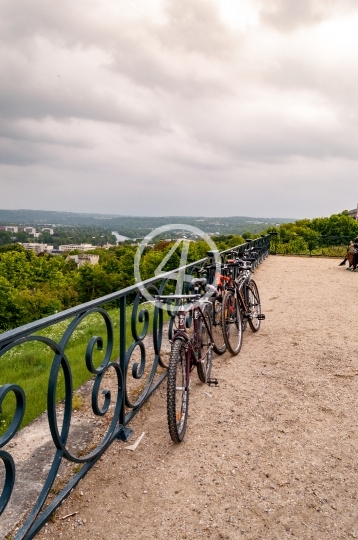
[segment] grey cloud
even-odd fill
[[[0,165],[10,165],[20,167],[32,166],[32,165],[51,161],[51,154],[46,146],[47,145],[39,145],[26,141],[1,137],[0,138]]]
[[[339,106],[334,106],[316,97],[316,104],[314,93],[307,93],[304,97],[297,92],[296,97],[301,109],[290,108],[290,103],[284,93],[280,101],[280,94],[276,95],[269,108],[264,101],[264,93],[257,100],[257,110],[247,110],[244,104],[239,108],[232,99],[223,111],[218,107],[212,110],[210,115],[205,115],[205,106],[199,111],[191,110],[191,117],[187,119],[187,125],[190,125],[194,141],[200,141],[201,154],[205,153],[209,164],[215,163],[217,156],[221,156],[222,162],[234,167],[236,163],[283,163],[301,157],[320,160],[326,160],[332,158],[341,158],[354,161],[358,159],[357,148],[358,132],[356,128],[357,122],[352,122],[352,118],[342,114]],[[190,147],[195,148],[193,142]],[[211,161],[210,153],[213,157]]]
[[[79,68],[79,74],[83,73],[84,81],[70,73],[71,79],[63,72],[58,78],[59,67],[54,64],[47,73],[35,69],[42,69],[42,48],[68,51],[68,55],[82,52],[101,51],[108,59],[102,63],[102,69],[107,69],[120,78],[126,78],[128,83],[152,92],[164,91],[172,95],[180,95],[184,98],[211,97],[215,98],[230,92],[225,75],[219,76],[220,71],[225,70],[236,46],[230,31],[221,23],[218,10],[213,1],[194,0],[177,3],[172,0],[165,2],[167,17],[166,24],[160,26],[146,20],[125,25],[118,16],[112,21],[104,21],[93,16],[91,8],[95,9],[97,4],[84,2],[45,3],[41,0],[32,2],[3,0],[0,5],[0,40],[4,43],[1,66],[2,80],[0,91],[0,118],[41,118],[47,116],[57,118],[76,117],[116,123],[151,130],[166,129],[157,96],[149,94],[135,98],[133,88],[119,84],[123,88],[118,93],[112,89],[98,91],[96,81],[87,81],[89,73]],[[6,58],[10,50],[11,64]],[[173,63],[173,56],[178,60]]]
[[[33,0],[29,2],[22,0],[15,2],[8,0],[2,0],[0,4],[0,39],[7,43],[22,43],[27,45],[37,36],[50,37],[52,41],[59,41],[68,46],[77,46],[83,39],[89,29],[98,26],[98,22],[91,17],[91,7],[94,8],[96,3],[92,3],[81,0],[74,2],[67,0],[60,2],[45,2],[41,0]],[[89,43],[90,31],[85,43]],[[96,43],[94,38],[91,43]]]
[[[170,54],[167,58],[157,57],[157,58],[141,48],[133,47],[130,55],[120,51],[114,53],[114,61],[109,67],[114,71],[127,76],[134,84],[149,88],[155,91],[163,91],[186,98],[207,97],[211,97],[216,98],[231,92],[224,78],[218,79],[215,73],[212,73],[211,66],[204,62],[198,61],[188,69],[188,64],[182,69],[176,69],[171,62]],[[185,65],[185,59],[181,60]]]
[[[301,27],[315,25],[326,19],[330,18],[337,10],[341,11],[353,11],[358,9],[357,3],[353,0],[274,0],[266,1],[258,0],[261,7],[261,12],[260,14],[262,22],[273,27],[282,32],[290,32]]]
[[[345,58],[338,59],[329,66],[324,66],[309,58],[288,57],[284,51],[282,56],[278,58],[275,66],[263,71],[262,75],[264,84],[269,85],[283,92],[293,92],[303,96],[308,93],[312,95],[312,99],[320,107],[330,108],[331,112],[341,121],[355,128],[358,120],[358,113],[356,107],[358,88],[358,81],[355,70],[347,70]]]
[[[281,58],[277,59],[275,67],[270,66],[270,68],[263,73],[263,77],[264,81],[282,88],[289,90],[302,89],[307,89],[311,90],[315,88],[325,89],[323,84],[322,86],[322,70],[317,69],[317,66],[311,67],[308,63],[294,57],[290,58],[283,53]]]
[[[76,142],[76,144],[70,144],[65,142],[63,137],[42,137],[36,134],[36,132],[26,134],[14,133],[9,130],[7,135],[4,133],[0,133],[0,165],[4,164],[22,167],[31,166],[35,164],[44,164],[49,167],[54,166],[59,166],[64,156],[66,156],[66,161],[70,161],[70,156],[79,151],[86,149],[90,149],[90,145],[86,145],[81,142]]]
[[[180,3],[175,0],[168,0],[165,4],[165,10],[168,16],[168,23],[161,30],[159,27],[159,35],[165,47],[183,49],[191,53],[203,54],[207,58],[226,58],[231,57],[236,44],[231,31],[221,21],[218,7],[212,0],[182,0]]]
[[[248,133],[233,143],[228,147],[232,154],[244,160],[249,160],[257,162],[279,163],[301,157],[323,160],[330,158],[341,158],[356,161],[358,157],[356,147],[356,140],[351,138],[342,125],[337,129],[311,125],[305,126],[298,121],[296,126],[275,121],[265,125],[263,129]]]
[[[141,30],[141,40],[136,32],[125,32],[113,45],[112,53],[114,58],[111,67],[116,71],[127,76],[136,84],[177,94],[190,98],[199,96],[216,97],[230,92],[225,75],[218,78],[218,71],[225,71],[234,57],[241,40],[236,36],[221,22],[218,9],[213,2],[200,0],[184,0],[179,3],[173,0],[165,2],[166,24],[159,25],[144,24]],[[173,65],[173,56],[177,59]]]
[[[15,141],[1,137],[0,138],[0,164],[21,166],[22,167],[35,164],[41,159],[40,154],[37,152],[34,153],[32,148],[28,145],[18,145]]]
[[[273,26],[280,31],[290,31],[302,26],[316,24],[325,18],[325,13],[314,5],[313,0],[276,0],[264,5],[261,11],[261,17],[263,22],[272,26]]]
[[[51,125],[47,128],[46,121],[17,121],[12,119],[9,121],[3,120],[0,125],[0,139],[16,141],[26,141],[37,144],[51,144],[74,148],[88,148],[92,146],[89,141],[85,141],[83,137],[76,135],[73,131],[73,124],[69,121],[62,121],[63,130],[53,129],[58,126]]]
[[[21,54],[13,55],[11,65],[5,61],[8,51],[3,49],[0,55],[1,76],[0,95],[0,118],[7,119],[31,118],[40,119],[49,116],[55,118],[73,118],[92,119],[102,122],[117,123],[130,126],[136,126],[142,129],[159,129],[161,121],[160,115],[156,108],[143,102],[141,99],[137,99],[123,88],[121,92],[117,92],[112,88],[107,88],[97,82],[96,73],[87,71],[81,77],[81,67],[78,74],[71,71],[58,73],[58,66],[47,67],[47,72],[41,65],[42,59],[40,54],[32,64],[25,61]]]
[[[85,91],[78,94],[60,90],[57,95],[52,95],[39,89],[26,92],[26,99],[24,99],[24,93],[22,89],[12,93],[0,92],[0,118],[35,118],[39,119],[48,116],[55,118],[76,118],[97,120],[101,122],[116,123],[143,128],[159,127],[160,123],[159,115],[151,113],[123,100],[117,99],[112,95],[106,93],[102,96],[96,96],[90,91]]]
[[[167,0],[164,4],[166,16],[165,25],[144,19],[139,23],[124,23],[118,15],[113,20],[105,22],[92,16],[87,3],[78,1],[45,4],[42,0],[35,0],[31,3],[21,0],[15,3],[10,0],[4,0],[0,6],[0,40],[7,44],[14,44],[31,62],[35,62],[38,55],[37,44],[39,35],[55,45],[73,50],[87,50],[92,47],[97,47],[108,55],[108,61],[103,66],[129,78],[134,84],[155,89],[180,93],[187,97],[201,95],[216,96],[229,91],[224,77],[218,77],[218,70],[227,68],[242,40],[221,22],[219,11],[214,1],[194,0],[185,0],[179,3],[172,0]],[[173,55],[177,60],[173,64]]]

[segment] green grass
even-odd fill
[[[25,426],[47,409],[47,397],[49,376],[54,357],[54,353],[45,344],[37,342],[27,342],[15,347],[0,358],[0,385],[8,383],[21,385],[26,395],[26,408],[21,427]],[[66,354],[70,365],[74,390],[93,376],[87,369],[85,361],[85,353],[88,342],[95,335],[100,336],[104,339],[103,350],[99,351],[95,348],[92,359],[96,368],[100,365],[104,357],[107,343],[107,332],[103,318],[96,313],[88,316],[83,320],[72,335],[66,348]],[[15,398],[13,393],[9,393],[3,402],[0,423],[0,434],[4,433],[11,422],[15,408]],[[119,309],[109,309],[108,312],[111,318],[114,334],[114,344],[111,359],[113,361],[119,358]],[[58,343],[71,321],[67,319],[38,333],[40,335],[48,337]],[[132,310],[132,306],[127,306],[126,335],[126,349],[133,341],[130,324]],[[65,393],[63,372],[60,368],[56,393],[57,402],[63,400]],[[149,312],[153,313],[153,306],[147,303],[141,306],[147,308]],[[139,334],[144,325],[138,322],[137,327]],[[150,319],[148,333],[152,328],[152,315]]]

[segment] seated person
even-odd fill
[[[352,271],[356,271],[356,269],[358,262],[358,237],[356,237],[353,244],[353,250],[354,252],[352,266]]]
[[[349,266],[348,268],[350,269],[353,263],[354,249],[354,242],[350,240],[350,244],[348,248],[347,249],[347,253],[344,259],[344,260],[338,265],[343,267],[348,260]]]

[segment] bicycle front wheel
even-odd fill
[[[189,396],[189,382],[186,375],[186,352],[184,340],[178,339],[174,341],[169,362],[167,386],[167,417],[170,436],[174,443],[180,443],[183,439],[185,434],[188,414]]]
[[[214,343],[213,349],[216,354],[221,355],[226,351],[226,346],[223,333],[221,311],[222,313],[222,302],[215,298],[212,303],[213,312],[212,313],[212,332]]]
[[[201,318],[199,326],[199,340],[200,345],[199,352],[199,357],[200,361],[197,365],[198,376],[201,382],[205,383],[209,380],[212,366],[212,344],[210,335],[211,331],[211,320],[212,316],[211,305],[206,305],[203,310],[203,315],[205,319],[207,326],[205,324],[202,318]]]
[[[247,288],[247,300],[249,312],[249,317],[248,321],[251,329],[253,332],[257,332],[259,330],[261,321],[258,317],[261,313],[261,306],[259,294],[257,286],[254,280],[251,280]]]
[[[237,300],[237,299],[233,291],[228,290],[224,295],[222,309],[222,322],[223,334],[226,346],[232,355],[237,355],[241,349],[242,341],[242,321],[241,314]]]

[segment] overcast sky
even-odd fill
[[[355,207],[358,199],[358,0],[60,0],[0,0],[0,208],[20,208],[143,215],[244,215],[274,217],[319,217]]]

